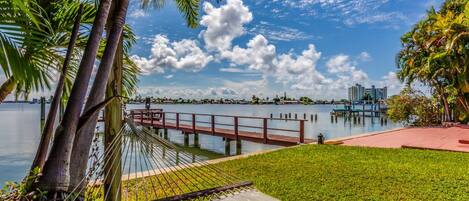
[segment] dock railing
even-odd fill
[[[148,110],[144,109],[138,109],[136,110],[131,110],[130,115],[134,120],[139,120],[141,124],[148,121],[152,125],[158,121],[164,129],[169,122],[176,124],[175,125],[176,129],[180,129],[180,126],[186,123],[185,125],[190,125],[191,129],[194,133],[198,130],[198,126],[209,127],[212,135],[216,135],[217,129],[229,129],[233,131],[233,135],[239,140],[239,133],[248,129],[259,130],[255,133],[260,133],[264,143],[266,143],[269,139],[269,134],[282,135],[278,133],[269,133],[272,132],[280,132],[295,133],[299,140],[298,143],[305,143],[305,119],[290,119],[259,117],[250,116],[230,115],[205,114],[201,113],[169,112],[167,112],[160,109],[152,109]],[[298,122],[298,129],[280,128],[273,127],[268,123],[272,121],[281,121]],[[250,120],[259,121],[260,126],[254,125],[249,125],[240,123],[241,120]],[[221,119],[226,121],[216,121]]]

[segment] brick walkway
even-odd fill
[[[469,140],[469,127],[465,126],[460,127],[440,128],[410,128],[374,135],[345,140],[343,145],[354,146],[382,147],[385,148],[396,148],[407,147],[425,149],[445,150],[463,152],[469,152],[469,144],[463,144],[459,143],[459,140]]]

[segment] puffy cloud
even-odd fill
[[[321,85],[331,82],[316,69],[317,62],[321,56],[321,52],[317,51],[314,45],[310,44],[307,49],[303,51],[301,55],[297,56],[290,53],[288,54],[283,54],[279,56],[276,62],[276,72],[274,75],[278,82],[285,84],[292,84],[292,89],[311,89],[316,88]]]
[[[131,57],[137,65],[141,68],[143,74],[160,73],[164,73],[165,68],[195,72],[197,72],[204,68],[207,64],[213,60],[213,56],[209,55],[200,48],[195,40],[184,39],[180,41],[175,41],[171,42],[165,35],[156,35],[154,39],[149,58],[140,57],[135,55]]]
[[[228,0],[226,4],[216,9],[211,3],[207,2],[204,3],[204,12],[206,13],[202,18],[200,22],[201,25],[206,27],[206,30],[203,30],[200,34],[203,38],[207,49],[212,50],[222,50],[229,49],[232,43],[231,43],[233,39],[240,36],[244,34],[245,32],[243,25],[250,22],[253,18],[252,14],[249,10],[249,8],[245,6],[241,0]]]
[[[327,61],[326,65],[328,69],[328,72],[333,73],[341,73],[351,71],[354,67],[351,61],[350,62],[350,57],[347,55],[341,54],[333,57]]]
[[[217,87],[205,89],[201,88],[176,87],[170,87],[160,86],[156,87],[152,86],[147,86],[143,87],[138,87],[138,94],[145,96],[167,97],[170,98],[198,98],[196,99],[205,98],[218,98],[222,97],[227,98],[235,98],[239,95],[237,90],[226,87]]]
[[[399,93],[399,92],[404,86],[398,78],[396,72],[391,72],[393,71],[389,72],[384,76],[382,78],[378,83],[380,86],[387,86],[388,88],[388,94],[390,94],[390,95]]]
[[[276,49],[274,45],[269,44],[266,38],[261,35],[257,35],[247,43],[247,48],[243,48],[236,46],[231,50],[225,50],[220,53],[222,58],[229,59],[233,64],[242,65],[246,65],[252,70],[258,70],[262,71],[271,69],[273,67],[273,63],[276,56]]]

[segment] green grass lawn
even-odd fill
[[[295,148],[287,149],[218,164],[219,167],[254,183],[257,189],[282,200],[469,200],[469,154],[420,150],[367,148],[327,145],[306,145]]]

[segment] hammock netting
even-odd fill
[[[131,119],[126,119],[125,124],[104,150],[100,149],[98,138],[96,136],[91,152],[86,176],[82,179],[79,185],[74,188],[72,192],[67,195],[66,200],[195,200],[215,200],[238,193],[242,191],[250,190],[251,183],[225,172],[217,167],[194,154],[185,152],[148,128],[136,126]]]

